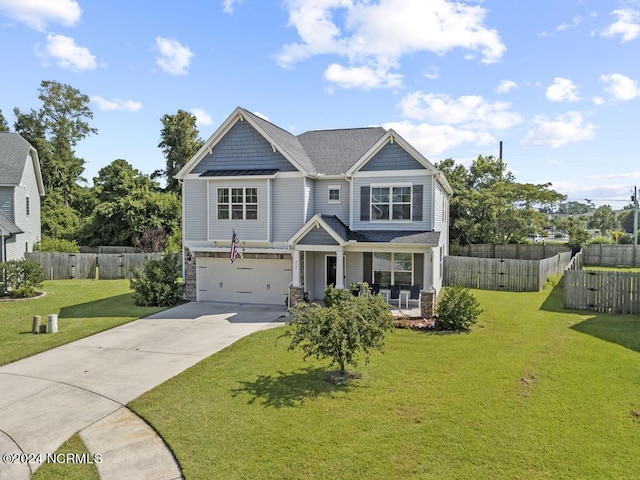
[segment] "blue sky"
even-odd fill
[[[501,1],[393,0],[203,0],[164,1],[0,0],[0,38],[3,73],[0,77],[0,108],[12,127],[14,106],[24,110],[39,107],[38,90],[41,80],[54,80],[71,85],[90,97],[98,134],[79,143],[77,153],[86,160],[85,177],[91,180],[100,168],[121,157],[146,174],[164,166],[164,159],[158,146],[162,115],[188,109],[197,116],[201,138],[208,138],[237,105],[248,109],[297,135],[308,130],[380,125],[397,131],[434,163],[449,157],[467,164],[479,154],[497,156],[501,140],[505,160],[520,182],[549,183],[571,200],[588,199],[620,208],[628,202],[633,185],[640,182],[640,1],[576,0]]]

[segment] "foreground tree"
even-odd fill
[[[462,245],[473,243],[495,243],[499,244],[519,242],[540,231],[547,220],[547,216],[540,211],[562,200],[564,196],[551,189],[549,183],[544,184],[518,183],[502,159],[479,156],[468,169],[450,159],[445,160],[436,165],[447,177],[455,193],[450,199],[450,233],[452,242]]]
[[[597,208],[593,213],[588,222],[587,227],[599,230],[601,236],[606,236],[608,231],[617,229],[620,225],[619,220],[615,213],[609,205],[604,205]]]
[[[372,350],[382,350],[386,333],[394,328],[392,315],[384,298],[380,295],[362,295],[356,298],[347,290],[335,290],[331,286],[325,291],[326,307],[322,307],[316,304],[301,303],[292,308],[296,316],[289,325],[289,329],[284,335],[292,338],[289,348],[291,350],[299,347],[303,350],[305,359],[310,357],[331,359],[331,365],[337,365],[343,377],[346,373],[347,365],[357,366],[358,353],[363,353],[367,362]],[[361,290],[368,291],[368,285],[363,282]]]
[[[204,142],[198,137],[197,121],[196,116],[183,110],[179,110],[175,115],[165,114],[161,119],[163,126],[161,133],[161,140],[158,146],[162,151],[166,159],[166,169],[155,173],[166,178],[166,191],[180,194],[180,186],[174,176],[200,148]]]

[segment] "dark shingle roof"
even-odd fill
[[[198,176],[203,177],[213,177],[236,176],[252,176],[269,175],[273,175],[280,171],[277,169],[235,169],[233,170],[206,170]]]
[[[339,175],[345,173],[387,132],[381,127],[310,131],[299,135],[298,138],[314,165],[318,173],[330,175]]]
[[[22,177],[27,159],[29,158],[29,151],[30,147],[29,143],[16,133],[4,132],[0,132],[0,185],[18,185]]]
[[[336,216],[321,215],[323,221],[337,233],[345,241],[353,240],[358,242],[383,243],[423,244],[438,245],[440,237],[440,232],[428,231],[421,232],[419,231],[396,231],[365,230],[353,231]]]
[[[22,233],[24,232],[8,217],[4,213],[0,212],[0,230],[7,232],[12,235]]]

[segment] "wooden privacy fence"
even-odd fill
[[[540,291],[550,274],[560,274],[571,260],[571,253],[566,251],[552,257],[540,260],[532,260],[493,258],[483,258],[448,256],[444,258],[444,285],[458,285],[470,288],[493,290],[520,291]]]
[[[142,273],[145,263],[150,260],[156,260],[162,257],[163,253],[133,253],[109,254],[77,253],[78,254],[43,252],[32,252],[25,255],[26,259],[35,261],[42,265],[44,274],[46,280],[71,279],[75,278],[84,279],[128,279],[133,278],[133,270]]]
[[[640,313],[640,273],[588,270],[566,270],[563,282],[564,298],[564,307],[568,309],[588,310],[602,313],[635,314]]]
[[[613,266],[636,266],[640,264],[640,246],[628,245],[614,245],[592,244],[586,246],[583,250],[585,253],[584,263],[588,265]]]
[[[504,245],[496,244],[474,244],[460,247],[461,251],[460,256],[505,259],[538,260],[552,257],[558,254],[570,250],[564,245],[560,245],[554,244],[550,245],[542,244],[508,244]]]

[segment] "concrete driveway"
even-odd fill
[[[102,478],[159,479],[182,478],[174,458],[157,434],[124,406],[130,401],[214,353],[255,331],[283,325],[288,313],[282,306],[196,302],[185,304],[7,365],[0,367],[0,454],[5,454],[0,461],[0,479],[26,479],[73,434],[79,431],[92,456],[79,461],[95,461]],[[58,327],[64,330],[64,319]],[[79,459],[58,459],[67,462]]]

